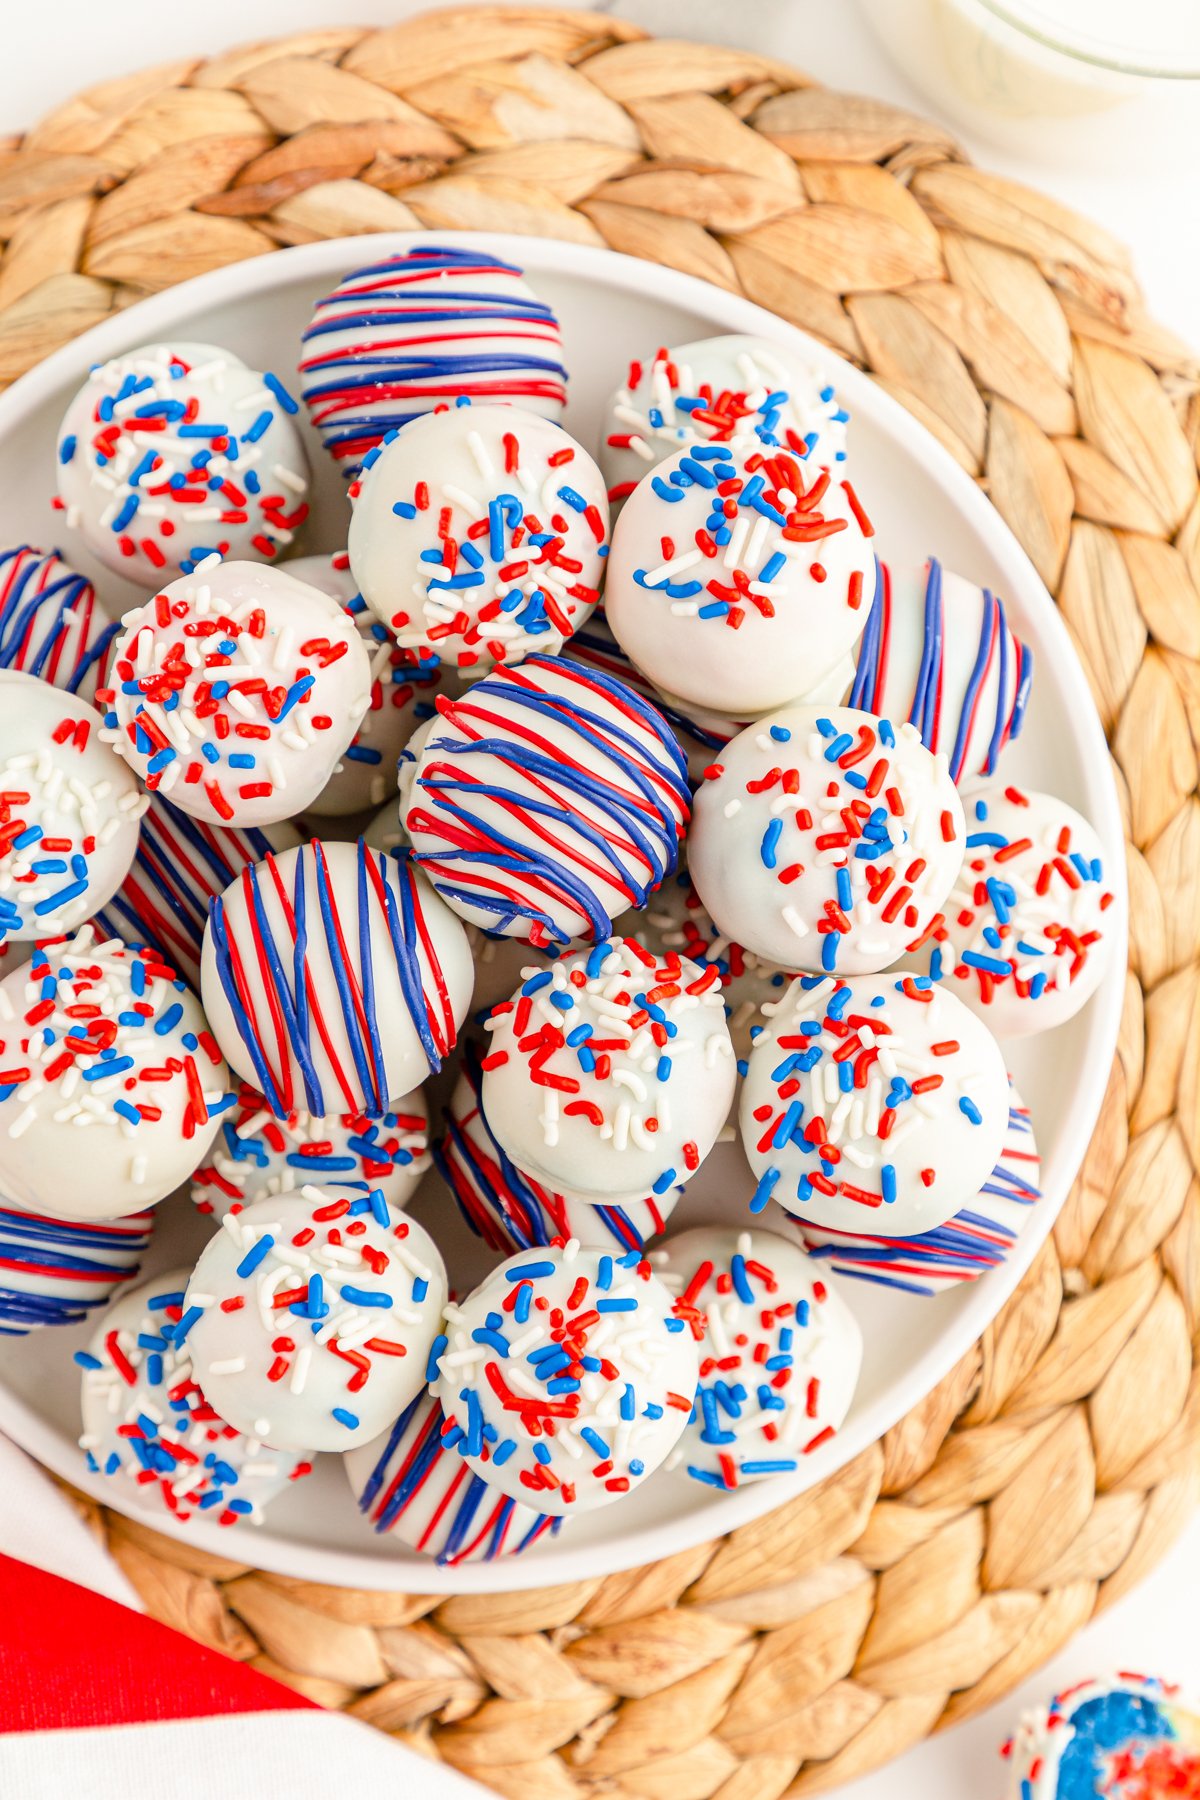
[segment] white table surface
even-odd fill
[[[52,10],[32,4],[7,9],[4,58],[0,66],[0,134],[31,122],[77,89],[141,66],[349,17],[382,24],[418,7],[397,0],[211,0],[199,9],[163,6],[162,0],[57,0]],[[925,1800],[985,1800],[1003,1793],[1004,1778],[995,1753],[1021,1709],[1070,1680],[1118,1666],[1136,1667],[1200,1684],[1193,1600],[1200,1587],[1200,1519],[1196,1520],[1167,1561],[1138,1591],[1115,1606],[1008,1702],[909,1753],[891,1767],[841,1789],[842,1800],[896,1800],[918,1794]],[[979,163],[1031,183],[1094,216],[1130,244],[1155,315],[1192,341],[1200,341],[1200,182],[1194,157],[1178,157],[1170,169],[1124,174],[1035,166],[968,136],[967,147]],[[703,0],[592,0],[592,8],[630,17],[658,34],[739,43],[801,66],[831,85],[934,111],[879,51],[851,0],[753,0],[736,8]]]

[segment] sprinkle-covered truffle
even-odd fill
[[[1003,1753],[1009,1762],[1008,1800],[1168,1800],[1168,1795],[1186,1799],[1200,1791],[1200,1707],[1173,1684],[1152,1676],[1125,1671],[1104,1678],[1084,1680],[1054,1696],[1049,1706],[1027,1713]]]

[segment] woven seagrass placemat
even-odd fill
[[[287,244],[379,229],[480,227],[604,244],[702,276],[779,312],[873,372],[985,487],[1059,601],[1108,732],[1125,811],[1132,898],[1131,958],[1121,1039],[1100,1126],[1050,1243],[981,1342],[887,1438],[816,1490],[726,1537],[636,1572],[500,1598],[358,1593],[259,1574],[82,1503],[155,1615],[515,1795],[757,1800],[825,1791],[1004,1694],[1161,1557],[1192,1509],[1200,1480],[1200,1016],[1200,904],[1200,532],[1198,360],[1149,318],[1122,245],[1053,201],[969,166],[946,132],[878,102],[832,93],[761,55],[654,39],[608,16],[514,7],[428,14],[379,32],[337,27],[136,74],[77,97],[0,152],[0,380],[9,380],[117,306],[196,273]]]

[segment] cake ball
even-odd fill
[[[610,397],[599,457],[613,503],[625,499],[650,470],[684,448],[717,444],[750,451],[764,446],[783,449],[828,468],[844,462],[847,415],[830,382],[791,351],[761,338],[734,334],[718,336],[655,352],[649,359],[631,362],[625,383]]]
[[[587,452],[559,426],[520,408],[493,406],[453,406],[415,420],[389,441],[364,473],[352,515],[348,546],[351,569],[364,599],[414,665],[438,661],[469,676],[496,664],[517,663],[534,651],[556,655],[596,604],[607,549],[608,509],[602,476]]]
[[[369,611],[357,590],[345,552],[296,559],[287,565],[287,573],[331,595],[353,619],[370,663],[369,703],[356,732],[320,794],[308,805],[308,812],[321,818],[380,808],[397,788],[397,759],[416,728],[433,715],[433,702],[442,682],[439,668],[417,669],[393,641],[386,627]]]
[[[966,817],[965,860],[928,949],[930,973],[985,1019],[997,1037],[1025,1036],[1066,1022],[1095,993],[1111,965],[1121,926],[1113,876],[1106,875],[1104,850],[1096,831],[1079,813],[1058,798],[994,780],[971,783],[962,792]]]
[[[862,1335],[849,1308],[802,1249],[771,1231],[695,1229],[672,1238],[650,1258],[657,1274],[676,1301],[676,1311],[686,1319],[700,1352],[699,1383],[689,1423],[665,1465],[707,1486],[730,1491],[754,1481],[797,1471],[807,1457],[835,1436],[849,1409],[862,1364]]]
[[[992,772],[1006,744],[1021,735],[1033,676],[1033,653],[1013,632],[1002,600],[930,560],[920,573],[906,571],[894,582],[887,565],[880,565],[875,596],[859,646],[849,706],[913,723],[929,750],[944,752],[954,781]]]
[[[420,1225],[386,1201],[381,1193],[309,1185],[295,1194],[277,1195],[225,1215],[221,1228],[203,1251],[190,1280],[175,1342],[186,1340],[197,1379],[221,1417],[276,1449],[342,1450],[373,1440],[425,1386],[427,1362],[439,1330],[447,1293],[445,1269],[436,1245]]]
[[[142,345],[92,369],[67,411],[57,439],[58,504],[68,525],[106,567],[149,589],[191,571],[210,556],[272,558],[289,545],[307,516],[308,465],[294,417],[298,405],[275,375],[252,370],[230,352],[206,343]]]
[[[619,1253],[639,1249],[663,1232],[683,1189],[619,1205],[596,1205],[555,1193],[520,1173],[497,1141],[483,1107],[481,1059],[473,1044],[466,1045],[460,1077],[445,1114],[445,1134],[433,1154],[439,1172],[452,1193],[468,1226],[492,1248],[505,1253],[575,1239],[584,1245]]]
[[[500,936],[520,938],[540,949],[558,949],[573,939],[603,941],[616,917],[645,898],[674,868],[691,807],[685,763],[663,716],[621,683],[564,658],[536,656],[516,669],[498,669],[454,700],[439,698],[437,719],[411,748],[419,753],[411,779],[402,775],[401,819],[420,863],[446,902],[466,920]]]
[[[129,770],[103,739],[101,714],[77,696],[67,695],[34,676],[0,669],[0,941],[42,939],[70,932],[113,896],[133,864],[145,800]]]
[[[240,1077],[257,1087],[276,1116],[283,1119],[301,1108],[318,1117],[349,1111],[379,1120],[438,1067],[454,1045],[470,1000],[472,971],[465,930],[408,859],[373,851],[362,840],[351,844],[312,842],[246,868],[212,907],[203,947],[201,986],[214,1034]]]
[[[1200,1793],[1200,1709],[1175,1685],[1151,1676],[1122,1672],[1111,1677],[1083,1680],[1052,1699],[1050,1705],[1027,1713],[1004,1753],[1009,1762],[1009,1800],[1157,1800]]]
[[[123,634],[112,650],[111,685],[96,694],[106,712],[104,734],[152,791],[164,793],[183,811],[212,823],[247,828],[290,819],[318,797],[370,706],[371,661],[353,620],[326,594],[280,570],[253,563],[208,561],[123,617]]]
[[[802,977],[794,981],[751,1051],[740,1100],[740,1127],[745,1153],[759,1184],[750,1208],[757,1213],[773,1198],[803,1221],[850,1231],[876,1221],[895,1237],[912,1237],[941,1225],[979,1194],[1000,1157],[1009,1116],[1007,1075],[998,1045],[969,1009],[924,978],[895,974],[849,981]]]
[[[814,972],[860,974],[884,969],[935,929],[963,858],[965,831],[962,805],[943,758],[927,751],[912,725],[891,723],[851,709],[790,708],[772,714],[734,738],[709,770],[696,798],[688,864],[699,895],[722,930],[776,965]]]
[[[636,1250],[619,1257],[570,1242],[505,1260],[465,1301],[447,1306],[445,1329],[431,1353],[432,1389],[447,1418],[441,1441],[494,1486],[542,1512],[561,1516],[596,1509],[621,1499],[659,1466],[679,1439],[692,1409],[698,1374],[697,1348],[685,1321],[675,1313],[671,1296]]]
[[[226,1114],[207,1160],[192,1179],[191,1198],[201,1212],[222,1217],[226,1211],[313,1184],[356,1185],[366,1190],[379,1189],[390,1204],[404,1208],[429,1164],[427,1104],[419,1090],[403,1098],[382,1118],[370,1119],[356,1112],[317,1118],[302,1110],[277,1120],[260,1093],[244,1083],[238,1094],[236,1109]]]
[[[521,1553],[561,1528],[562,1519],[521,1503],[472,1470],[462,1458],[441,1442],[447,1424],[441,1406],[431,1394],[423,1393],[413,1399],[392,1427],[370,1442],[346,1453],[343,1464],[360,1509],[376,1533],[389,1533],[411,1549],[434,1558],[441,1567],[457,1567],[469,1562],[488,1562]]]
[[[433,408],[464,396],[476,403],[507,403],[554,421],[563,414],[567,377],[558,322],[551,307],[537,298],[519,267],[474,249],[423,245],[352,272],[318,304],[303,338],[299,369],[302,391],[313,424],[348,479],[358,475],[365,457],[389,435]]]
[[[716,1141],[728,1115],[737,1077],[716,966],[705,969],[671,952],[658,957],[632,939],[611,940],[557,960],[525,981],[511,1001],[496,1006],[486,1022],[491,1044],[483,1063],[483,1099],[494,1137],[523,1174],[554,1192],[600,1205],[621,1205],[664,1195],[693,1176]]]
[[[200,1512],[226,1527],[244,1519],[260,1525],[266,1505],[290,1484],[312,1470],[307,1455],[266,1448],[256,1437],[243,1435],[216,1414],[196,1383],[190,1347],[179,1337],[188,1269],[174,1269],[156,1277],[119,1299],[103,1316],[87,1350],[75,1353],[81,1371],[82,1447],[90,1472],[108,1477],[139,1505],[165,1509],[181,1522]]]
[[[41,1326],[79,1323],[136,1279],[141,1258],[150,1243],[154,1215],[150,1211],[126,1219],[65,1222],[0,1206],[0,1336],[19,1336]]]
[[[193,818],[172,805],[161,793],[151,794],[141,821],[137,849],[131,869],[112,899],[93,915],[98,934],[152,949],[194,988],[199,989],[201,949],[210,901],[224,891],[244,867],[301,843],[300,834],[288,822],[239,830]]]
[[[766,1009],[782,996],[794,975],[730,939],[715,923],[700,898],[688,870],[682,868],[648,899],[645,908],[624,915],[615,928],[620,934],[638,940],[657,957],[673,954],[689,959],[703,969],[716,968],[736,1058],[746,1058],[756,1032],[766,1021]]]
[[[91,582],[71,568],[56,550],[46,553],[26,545],[0,552],[0,669],[11,669],[36,676],[56,687],[91,702],[107,664],[107,652],[120,627],[105,615]]]
[[[1040,1162],[1029,1112],[1012,1086],[1011,1079],[1008,1127],[999,1158],[979,1193],[943,1225],[911,1237],[891,1237],[866,1230],[830,1229],[814,1224],[802,1214],[798,1220],[801,1240],[814,1260],[842,1276],[927,1298],[974,1280],[1005,1263],[1032,1217],[1039,1198]]]
[[[201,1162],[217,1131],[221,1113],[233,1102],[227,1069],[197,999],[154,952],[98,939],[89,924],[71,938],[39,946],[30,964],[0,980],[0,1186],[8,1199],[25,1210],[69,1221],[125,1218],[155,1204],[186,1180]]]
[[[854,647],[865,625],[876,583],[872,527],[848,478],[776,450],[694,445],[644,477],[623,507],[615,529],[605,589],[606,619],[618,642],[652,682],[684,701],[740,718],[754,719],[814,689]]]

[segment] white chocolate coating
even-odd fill
[[[979,1193],[1000,1155],[1009,1118],[1008,1081],[1001,1052],[984,1025],[951,995],[929,982],[900,973],[845,981],[803,977],[793,983],[751,1052],[738,1108],[743,1147],[759,1184],[751,1209],[758,1211],[773,1197],[799,1219],[855,1231],[874,1226],[896,1237],[909,1237],[941,1225]]]
[[[455,699],[439,698],[437,718],[414,736],[401,771],[401,818],[418,860],[445,900],[469,923],[555,951],[574,939],[601,941],[615,917],[643,899],[674,867],[690,807],[685,765],[667,723],[655,708],[616,680],[589,671],[571,659],[537,656],[515,669],[499,668]]]
[[[45,939],[72,931],[111,899],[130,870],[137,849],[140,819],[148,803],[130,771],[103,739],[103,719],[93,707],[31,675],[0,670],[0,941]]]
[[[318,797],[370,705],[371,661],[354,622],[330,596],[280,570],[251,562],[205,563],[127,614],[110,662],[110,687],[98,691],[98,703],[107,708],[104,735],[152,790],[161,792],[183,811],[213,823],[247,828],[289,819]]]
[[[91,926],[84,926],[72,939],[39,949],[31,963],[0,980],[0,1183],[5,1194],[24,1209],[68,1220],[122,1218],[156,1204],[191,1175],[217,1133],[220,1115],[233,1102],[228,1073],[197,999],[151,952],[138,952],[114,940],[97,941]]]
[[[357,1187],[313,1187],[261,1201],[223,1219],[222,1228],[207,1245],[188,1284],[183,1325],[199,1384],[224,1419],[276,1448],[342,1451],[373,1439],[423,1389],[430,1350],[439,1329],[447,1292],[444,1264],[425,1229],[380,1196]]]
[[[0,553],[0,668],[20,670],[91,702],[107,664],[107,652],[118,630],[97,599],[92,582],[72,568],[57,550],[45,553],[26,544]]]
[[[278,1118],[303,1108],[317,1116],[352,1111],[378,1118],[425,1080],[452,1048],[471,999],[472,968],[464,927],[408,861],[355,844],[314,841],[247,869],[213,905],[202,951],[201,986],[214,1033],[240,1076],[259,1089]],[[300,917],[305,921],[304,952],[298,972],[296,949]]]
[[[929,750],[944,753],[955,782],[993,770],[1006,744],[1021,733],[1033,674],[1033,654],[1013,633],[1003,600],[946,569],[933,557],[921,571],[903,570],[894,579],[888,567],[881,564],[873,604],[860,643],[848,704],[894,719],[912,721]]]
[[[896,726],[851,709],[789,708],[769,715],[730,741],[697,793],[688,862],[698,893],[721,928],[775,964],[815,973],[861,974],[886,968],[933,928],[962,862],[965,835],[962,804],[942,758],[928,752],[911,725]]]
[[[491,1040],[484,1062],[483,1101],[495,1139],[525,1176],[554,1192],[600,1205],[618,1205],[664,1195],[694,1174],[712,1148],[727,1117],[737,1079],[717,968],[704,969],[669,952],[659,959],[631,940],[615,940],[559,959],[526,981],[510,1003],[495,1008],[485,1024]]]
[[[969,784],[962,790],[966,822],[966,856],[944,910],[944,921],[926,951],[930,973],[980,1015],[999,1038],[1022,1036],[1057,1026],[1073,1016],[1098,989],[1112,963],[1120,912],[1100,839],[1086,819],[1060,799],[993,779]]]
[[[654,1269],[688,1321],[700,1352],[700,1380],[692,1415],[666,1466],[707,1486],[730,1491],[747,1483],[792,1473],[839,1429],[850,1407],[862,1362],[862,1335],[852,1312],[818,1267],[795,1243],[768,1231],[699,1228],[671,1238],[650,1256]]]
[[[370,661],[369,703],[354,737],[335,766],[326,785],[306,809],[316,817],[333,817],[381,807],[397,788],[397,765],[400,754],[419,725],[433,715],[433,701],[441,686],[440,670],[425,672],[413,667],[360,597],[344,551],[330,556],[308,556],[287,563],[285,572],[323,591],[339,602],[354,621]]]
[[[151,1241],[155,1215],[149,1211],[127,1219],[66,1222],[0,1206],[0,1336],[18,1336],[40,1327],[77,1323],[137,1279],[140,1259]]]
[[[829,381],[792,352],[765,339],[731,333],[691,342],[634,363],[609,402],[598,456],[614,503],[621,501],[650,470],[681,449],[696,444],[725,443],[740,448],[781,447],[817,465],[833,467],[845,460],[847,415]]]
[[[436,1559],[439,1566],[457,1567],[469,1562],[489,1562],[530,1549],[545,1536],[557,1534],[563,1521],[521,1503],[483,1479],[454,1451],[443,1446],[440,1436],[447,1421],[435,1397],[424,1393],[413,1400],[394,1425],[370,1443],[348,1451],[343,1462],[357,1502],[377,1533],[389,1532],[408,1547]]]
[[[427,1105],[420,1090],[403,1097],[385,1117],[373,1121],[360,1114],[333,1114],[318,1119],[304,1109],[277,1120],[261,1095],[245,1084],[239,1092],[237,1109],[225,1116],[208,1158],[192,1179],[191,1198],[200,1211],[221,1216],[233,1207],[296,1191],[305,1185],[360,1183],[379,1189],[390,1204],[403,1209],[429,1165]]]
[[[865,627],[876,580],[871,528],[845,475],[811,467],[788,454],[707,447],[681,452],[646,476],[626,502],[616,524],[606,580],[605,615],[616,640],[653,683],[688,703],[750,720],[813,690],[851,651]]]
[[[555,1193],[522,1175],[498,1143],[483,1108],[478,1053],[468,1043],[460,1077],[445,1113],[446,1132],[433,1156],[469,1227],[491,1247],[505,1254],[574,1238],[586,1248],[599,1248],[618,1254],[643,1247],[647,1241],[661,1235],[682,1193],[682,1188],[619,1206],[596,1205]]]
[[[143,587],[156,588],[211,556],[272,558],[289,545],[307,515],[308,464],[294,418],[298,406],[275,376],[251,370],[229,351],[205,343],[142,346],[94,368],[69,406],[58,435],[58,494],[67,524],[108,568]]]
[[[1135,1800],[1193,1792],[1200,1761],[1200,1705],[1176,1685],[1151,1676],[1126,1672],[1079,1682],[1044,1706],[1025,1713],[1004,1755],[1009,1759],[1008,1800],[1089,1800],[1090,1796]]]
[[[658,1467],[678,1440],[691,1409],[698,1369],[696,1346],[684,1322],[673,1314],[671,1297],[637,1251],[619,1258],[569,1241],[565,1246],[520,1253],[500,1265],[465,1301],[447,1306],[445,1337],[435,1348],[433,1390],[452,1428],[442,1441],[495,1486],[546,1513],[565,1515],[612,1505]]]
[[[363,477],[351,520],[348,545],[351,568],[363,598],[415,664],[434,660],[465,672],[482,672],[495,663],[517,663],[534,651],[556,655],[597,602],[608,532],[608,506],[601,473],[585,450],[558,426],[514,406],[454,407],[416,419],[383,446]]]
[[[269,1449],[252,1436],[245,1436],[218,1417],[195,1381],[191,1345],[174,1343],[174,1332],[180,1320],[189,1271],[181,1267],[154,1277],[113,1304],[101,1319],[86,1352],[76,1354],[82,1369],[81,1396],[83,1431],[80,1443],[92,1471],[113,1479],[141,1507],[166,1510],[181,1521],[198,1511],[226,1527],[244,1519],[261,1525],[264,1507],[286,1486],[312,1469],[306,1454]]]

